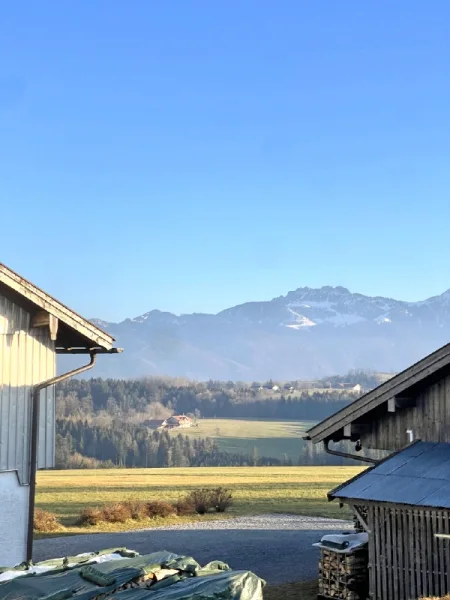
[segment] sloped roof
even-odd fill
[[[328,493],[329,499],[383,502],[438,508],[450,508],[450,444],[444,443],[419,442],[410,445],[405,449],[389,457],[376,466],[365,471],[361,474]]]
[[[391,399],[404,393],[410,388],[431,377],[441,370],[450,365],[450,344],[447,344],[408,368],[367,393],[307,431],[306,439],[311,440],[315,443],[330,439],[342,439],[344,435],[339,435],[339,431],[359,418]]]
[[[44,311],[57,318],[63,326],[58,333],[56,345],[69,343],[79,345],[83,347],[96,347],[107,351],[113,348],[114,338],[36,286],[0,262],[0,288],[6,289],[13,293],[15,299],[28,307],[31,306]]]

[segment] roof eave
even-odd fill
[[[4,265],[0,262],[0,282],[39,308],[46,311],[74,330],[89,341],[91,346],[99,347],[108,350],[112,350],[115,339],[111,336],[61,303],[51,296]]]
[[[346,425],[394,397],[450,364],[450,344],[447,344],[392,378],[353,402],[349,405],[338,411],[306,432],[306,438],[316,443],[329,439]]]

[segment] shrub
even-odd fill
[[[184,516],[192,514],[196,511],[192,500],[189,495],[179,499],[174,503],[174,507],[178,516]]]
[[[131,514],[127,504],[122,502],[123,503],[116,503],[105,506],[102,511],[103,515],[103,521],[111,523],[122,523],[126,521],[131,518]]]
[[[148,517],[149,515],[147,504],[143,502],[134,500],[130,500],[124,503],[130,515],[133,520],[142,520]]]
[[[38,508],[36,507],[34,517],[34,530],[38,532],[51,532],[59,530],[61,526],[55,514]]]
[[[204,514],[213,507],[212,503],[211,490],[203,488],[203,489],[194,490],[187,495],[186,500],[192,503],[195,511],[199,514]]]
[[[224,512],[232,505],[233,501],[232,493],[227,488],[219,487],[211,491],[211,505],[215,508],[216,512]]]
[[[78,522],[79,525],[90,526],[94,526],[103,521],[103,510],[97,507],[86,507],[81,513]]]
[[[157,517],[161,517],[165,518],[176,514],[176,510],[173,505],[165,501],[152,501],[147,504],[147,513],[149,517],[153,518]]]

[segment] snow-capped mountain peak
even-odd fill
[[[354,293],[343,287],[324,286],[318,289],[302,287],[266,302],[250,302],[227,309],[217,314],[196,314],[180,315],[154,310],[117,324],[96,320],[92,321],[113,335],[126,352],[110,364],[113,371],[109,376],[126,377],[165,374],[201,379],[219,379],[260,380],[270,378],[289,379],[314,378],[336,373],[343,373],[353,368],[372,369],[382,371],[399,371],[450,340],[450,290],[420,302],[409,302]]]

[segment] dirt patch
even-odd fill
[[[316,600],[318,593],[318,585],[317,581],[304,581],[302,582],[296,582],[277,585],[268,585],[264,590],[264,600],[300,600]]]

